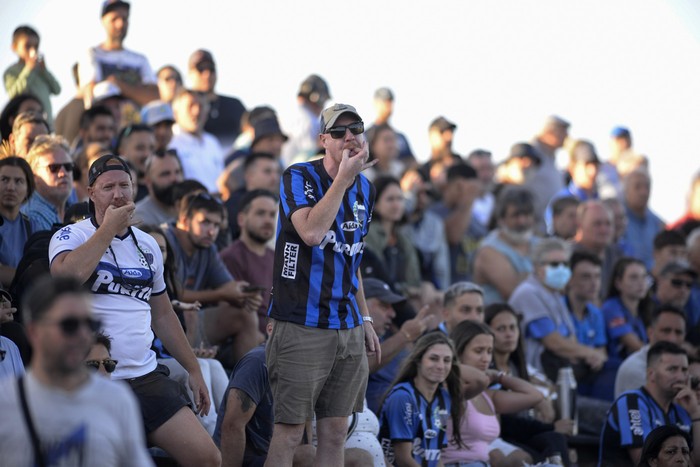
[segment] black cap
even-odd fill
[[[458,126],[452,122],[451,122],[444,117],[443,116],[439,116],[431,122],[429,130],[437,129],[441,132],[445,131],[450,130],[454,131]]]
[[[508,158],[509,160],[515,158],[528,158],[538,163],[541,161],[540,156],[533,146],[527,143],[521,142],[522,143],[517,143],[512,146]]]
[[[93,162],[89,170],[88,186],[92,186],[99,177],[99,176],[108,171],[117,170],[122,171],[127,173],[131,180],[131,172],[127,163],[119,156],[112,154],[105,154]],[[89,199],[88,207],[89,213],[94,213],[95,211],[94,203]]]
[[[298,95],[307,99],[314,104],[323,105],[326,101],[330,99],[330,92],[327,84],[324,79],[317,75],[313,74],[305,79],[302,83],[299,90]]]
[[[366,299],[375,298],[385,303],[392,304],[392,305],[406,300],[406,298],[393,292],[388,284],[378,279],[372,278],[363,279],[363,284],[364,294]]]
[[[268,136],[276,135],[280,135],[286,142],[289,138],[282,131],[277,119],[273,114],[273,116],[256,120],[253,125],[254,131],[254,139],[251,145],[252,147],[261,139]]]
[[[130,11],[130,3],[120,0],[107,0],[103,2],[101,17],[105,16],[106,14],[119,8],[125,8]]]
[[[112,154],[105,154],[93,162],[89,170],[88,186],[92,186],[99,176],[108,171],[119,170],[127,173],[131,178],[131,172],[127,163],[119,156]]]
[[[660,277],[665,277],[670,275],[683,274],[696,278],[699,276],[692,268],[687,261],[681,260],[670,262],[663,267],[659,273]]]

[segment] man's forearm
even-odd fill
[[[51,265],[51,274],[55,275],[70,276],[75,277],[83,283],[87,281],[93,273],[102,256],[109,246],[114,236],[105,230],[98,228],[95,233],[83,244],[74,250],[70,251],[66,254],[59,254]]]
[[[337,215],[347,188],[342,180],[336,178],[328,190],[315,206],[304,212],[295,212],[292,216],[292,222],[296,230],[304,242],[309,246],[314,246],[320,244],[333,223]]]
[[[222,430],[221,435],[221,441],[222,467],[242,467],[246,442],[245,426]]]
[[[405,335],[399,332],[384,340],[381,344],[382,358],[381,363],[377,363],[376,360],[370,360],[369,365],[369,369],[370,373],[376,372],[388,364],[400,351],[404,349],[409,342],[410,342]]]
[[[152,327],[156,335],[161,340],[168,351],[189,373],[197,372],[201,371],[199,365],[186,337],[183,329],[175,313],[171,308],[171,312],[162,314],[152,319]]]

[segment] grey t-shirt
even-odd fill
[[[168,224],[176,221],[175,217],[164,211],[158,206],[150,196],[146,196],[136,204],[136,209],[135,213],[137,218],[141,220],[144,225],[153,225],[157,226],[163,224]]]
[[[123,382],[111,381],[101,376],[91,374],[88,381],[75,391],[68,392],[44,385],[38,381],[30,370],[25,379],[25,387],[28,405],[48,465],[95,466],[109,467],[114,466],[152,466],[153,462],[147,451],[142,420],[135,397]],[[32,445],[19,400],[18,386],[14,377],[0,381],[0,413],[5,423],[0,423],[0,451],[2,455],[2,464],[10,466],[35,465]]]
[[[622,363],[618,369],[615,381],[614,392],[614,397],[617,398],[625,391],[633,390],[645,385],[646,381],[647,356],[650,345],[647,344],[637,351],[627,357]]]
[[[168,241],[173,249],[176,259],[178,280],[182,283],[184,288],[190,290],[201,290],[216,289],[224,284],[233,280],[233,278],[219,256],[215,246],[207,248],[197,248],[192,256],[188,257],[178,241],[174,231],[176,227],[171,224],[168,229],[165,231]]]

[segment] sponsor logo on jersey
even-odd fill
[[[350,231],[354,231],[361,227],[361,226],[358,222],[352,221],[347,221],[341,224],[341,228],[342,230],[350,232]]]
[[[349,256],[353,256],[356,254],[360,254],[363,252],[365,244],[363,241],[351,244],[347,244],[342,242],[338,242],[334,231],[328,231],[325,236],[323,240],[319,245],[319,248],[324,249],[327,245],[332,244],[332,249],[336,252],[343,253]]]
[[[367,212],[365,206],[356,201],[355,201],[353,205],[353,215],[356,222],[362,227],[367,219]]]
[[[311,183],[307,180],[305,180],[304,185],[304,194],[307,198],[308,199],[315,202],[316,200],[316,196],[315,198],[313,187]]]
[[[281,274],[283,278],[292,279],[296,279],[296,274],[299,250],[299,244],[292,243],[286,242],[284,247],[283,254],[283,261],[282,272]]]

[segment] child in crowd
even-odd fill
[[[38,32],[29,26],[24,25],[16,28],[13,34],[12,43],[12,50],[19,58],[18,62],[12,65],[5,70],[3,77],[6,91],[11,98],[20,94],[28,93],[38,97],[44,109],[48,123],[52,125],[52,112],[50,100],[50,94],[58,95],[61,90],[59,83],[47,68],[43,54],[38,53],[40,40]]]

